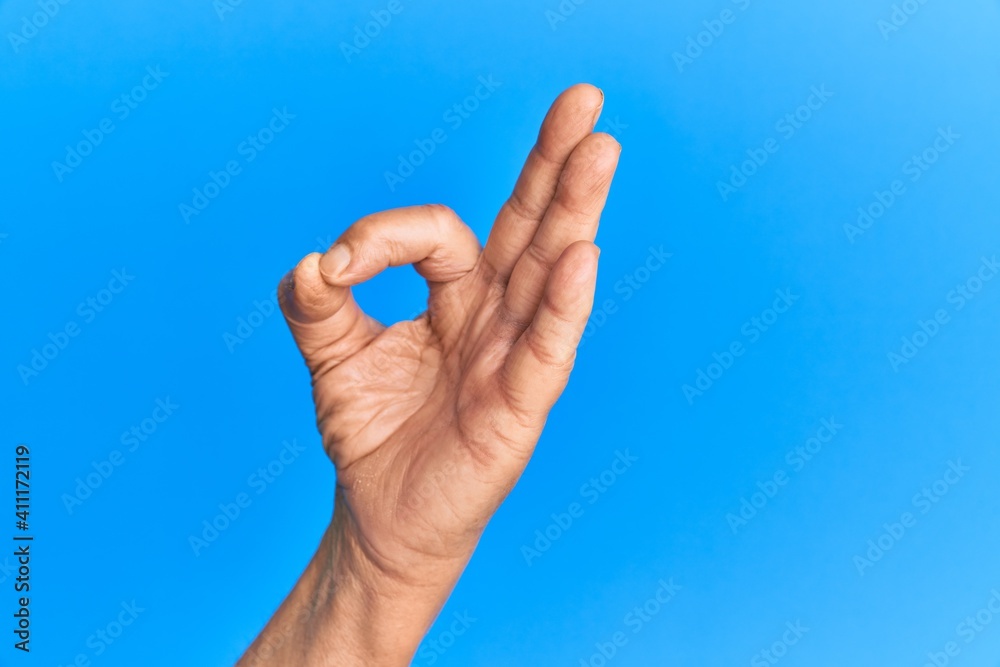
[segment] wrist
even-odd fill
[[[411,611],[401,599],[393,606],[390,590],[384,579],[365,566],[352,545],[353,538],[344,531],[339,521],[334,521],[324,535],[316,552],[291,593],[238,663],[238,667],[270,667],[293,664],[305,667],[407,667],[421,640],[424,626],[410,616]]]
[[[328,597],[315,599],[317,612],[325,616],[321,624],[341,639],[335,654],[343,657],[328,664],[396,667],[407,667],[463,570],[464,563],[435,563],[433,567],[423,567],[417,562],[406,568],[389,567],[367,549],[346,508],[338,508],[316,556],[324,559],[318,589],[328,592]]]
[[[377,569],[363,553],[354,533],[341,522],[334,520],[323,541],[330,544],[325,557],[329,558],[321,576],[320,588],[329,592],[329,599],[316,601],[324,618],[322,625],[338,638],[335,654],[342,656],[340,661],[330,660],[331,664],[390,667],[409,665],[425,631],[425,624],[420,617],[414,617],[414,610],[408,603],[409,591],[394,584],[393,580]]]
[[[269,623],[239,662],[239,667],[267,667],[290,664],[312,667],[407,667],[464,568],[467,558],[428,561],[422,558],[395,558],[391,566],[366,547],[347,507],[340,503],[337,508],[315,554],[294,588]]]

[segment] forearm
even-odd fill
[[[398,582],[380,572],[367,561],[340,516],[336,516],[321,540],[319,548],[294,588],[265,628],[240,660],[237,667],[262,667],[274,665],[300,665],[304,667],[406,667],[451,590],[453,582],[421,588]]]

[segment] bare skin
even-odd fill
[[[621,148],[611,136],[592,132],[604,101],[600,90],[582,83],[564,92],[551,107],[510,199],[500,211],[484,249],[473,233],[450,209],[438,205],[384,211],[359,220],[324,254],[311,253],[281,282],[281,307],[311,374],[319,431],[338,475],[333,518],[306,572],[238,665],[356,666],[406,666],[471,558],[484,528],[527,466],[550,410],[566,386],[593,302],[599,250],[593,243]],[[361,312],[349,289],[389,267],[412,264],[430,285],[428,309],[420,318],[386,327]]]

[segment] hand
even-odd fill
[[[319,431],[337,473],[334,519],[327,537],[333,562],[330,584],[357,600],[343,608],[366,617],[349,649],[324,648],[366,664],[406,665],[467,563],[486,524],[523,472],[552,407],[565,388],[592,305],[599,252],[593,242],[621,149],[613,137],[593,132],[604,95],[591,85],[578,85],[564,92],[552,106],[510,199],[501,209],[485,247],[451,209],[437,205],[398,209],[375,214],[355,222],[325,254],[309,254],[281,283],[282,309],[311,374]],[[362,312],[349,289],[391,266],[411,264],[429,283],[428,311],[416,319],[385,327]]]

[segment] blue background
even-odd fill
[[[1000,589],[997,465],[1000,280],[989,281],[960,311],[948,295],[1000,250],[998,5],[990,0],[926,1],[897,31],[884,28],[894,11],[890,0],[826,3],[700,0],[667,7],[655,2],[588,0],[561,17],[558,0],[508,0],[504,3],[408,2],[364,49],[346,55],[342,48],[385,2],[246,1],[221,16],[210,0],[176,0],[170,3],[70,0],[29,40],[10,42],[39,6],[26,0],[0,1],[2,125],[0,279],[6,284],[0,362],[3,451],[25,442],[32,449],[32,652],[12,650],[13,573],[0,557],[1,664],[69,665],[81,653],[97,665],[221,665],[234,663],[297,579],[329,518],[334,477],[315,432],[307,374],[282,320],[264,304],[286,270],[367,212],[417,203],[447,202],[485,239],[553,97],[576,81],[594,82],[608,96],[602,123],[625,147],[598,241],[603,251],[597,303],[615,312],[594,319],[572,380],[523,479],[496,516],[415,665],[759,665],[791,621],[809,629],[780,661],[783,666],[922,665],[953,640],[961,652],[948,664],[995,667],[1000,653],[1000,616],[969,638],[958,628]],[[360,302],[385,322],[414,316],[426,292],[413,271],[400,268],[358,289]],[[188,225],[178,209],[232,159],[242,172]],[[242,491],[253,503],[196,556],[188,540]],[[393,190],[384,175],[439,126],[448,140]],[[61,183],[52,166],[107,117],[116,128]],[[845,227],[897,179],[907,188],[869,229],[849,240]],[[139,448],[128,452],[119,439],[167,398],[180,406]],[[724,201],[717,185],[771,137],[780,148]],[[267,125],[276,107],[296,116],[251,163],[238,151],[241,142]],[[949,319],[914,357],[894,368],[888,357],[942,308]],[[293,440],[306,449],[259,494],[248,478]],[[914,182],[903,165],[949,128],[961,136]],[[480,75],[502,83],[458,128],[442,115],[475,91]],[[801,470],[785,456],[814,435],[825,417],[843,426]],[[64,499],[116,449],[125,461],[69,512]],[[871,567],[856,562],[905,511],[917,522]],[[636,631],[625,617],[671,579],[682,590]],[[168,74],[125,119],[113,110],[114,100],[141,84],[149,66]],[[93,318],[78,308],[124,267],[135,279]],[[92,637],[132,601],[144,610],[100,656]],[[35,377],[18,371],[70,322],[81,329]],[[597,498],[581,489],[626,449],[639,459]],[[913,499],[947,472],[950,460],[970,469],[925,513]],[[732,515],[780,470],[787,479],[746,524],[732,528]],[[755,342],[743,327],[770,308],[778,289],[799,297]],[[732,21],[680,67],[675,59],[728,8]],[[708,366],[736,340],[746,349],[722,374]],[[549,524],[574,501],[585,511],[561,534]],[[701,369],[719,376],[701,396],[684,397]],[[776,124],[795,110],[810,118],[788,138]],[[819,109],[800,111],[814,85],[834,93]],[[658,272],[643,272],[651,247],[673,254]],[[628,640],[608,661],[597,652],[618,631]],[[547,528],[556,538],[534,559],[523,555]],[[457,639],[448,636],[454,613],[476,619]],[[238,345],[227,339],[250,316],[257,325]]]

